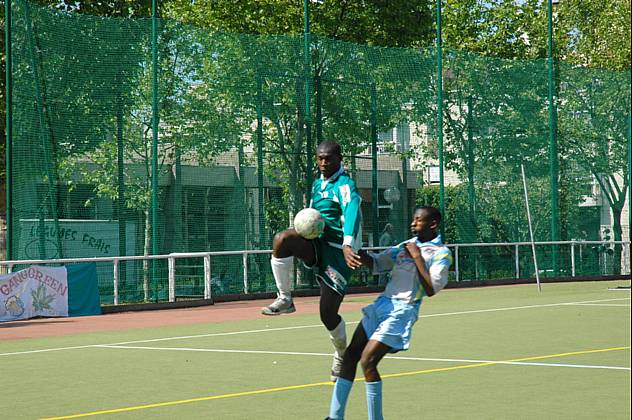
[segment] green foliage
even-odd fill
[[[150,16],[152,0],[105,0],[101,1],[89,0],[30,0],[34,3],[44,6],[48,6],[67,13],[75,13],[101,16],[122,17],[135,17]],[[159,7],[162,2],[158,0]]]
[[[34,5],[46,6],[68,14],[82,14],[102,16],[130,17],[149,16],[151,12],[151,0],[110,0],[106,1],[78,0],[33,0]],[[122,45],[129,45],[134,42],[134,38],[143,31],[131,30],[125,33],[126,39],[112,42],[113,50],[107,51],[103,50],[104,44],[96,42],[92,45],[101,47],[100,54],[95,54],[99,59],[86,60],[87,57],[81,55],[80,40],[87,39],[94,41],[94,36],[98,36],[98,24],[95,28],[88,25],[80,28],[68,23],[66,27],[72,40],[66,44],[67,50],[64,54],[62,65],[66,66],[64,71],[71,67],[66,65],[73,61],[95,64],[93,69],[83,69],[86,73],[97,74],[106,69],[111,70],[112,64],[107,62],[108,58],[117,59],[122,52],[115,50]],[[6,112],[5,65],[6,58],[5,49],[5,42],[1,42],[0,47],[1,70],[3,75],[0,79],[0,158],[0,183],[4,184],[6,180],[5,137]],[[76,106],[82,102],[88,112],[84,114],[76,113],[78,120],[87,122],[95,118],[94,111],[86,101],[74,101],[64,95],[73,94],[68,86],[61,85],[59,93],[63,95],[65,101],[59,102],[59,106]],[[0,35],[4,41],[5,37],[5,1],[0,1]],[[97,95],[102,95],[102,89],[106,86],[85,86],[89,88],[84,92],[84,97],[88,102],[95,96],[85,95],[91,91]],[[21,19],[19,3],[12,1],[14,24]],[[14,63],[13,78],[19,78],[20,67]],[[71,125],[72,121],[64,121],[58,127],[62,129]],[[14,48],[20,49],[20,39],[13,39]],[[134,21],[121,21],[121,26],[128,24],[134,25]],[[112,87],[119,87],[124,91],[126,86],[112,83]],[[72,74],[67,74],[67,81],[76,80]],[[96,123],[93,130],[98,130],[104,124]],[[60,81],[56,80],[47,86],[56,86]],[[81,140],[75,138],[72,142],[73,146]],[[107,35],[111,37],[118,35],[114,32]],[[88,137],[97,134],[93,131]],[[51,57],[53,64],[56,59]],[[95,82],[96,78],[89,82]],[[5,213],[3,208],[0,212]],[[64,143],[65,139],[59,142]]]
[[[374,45],[402,47],[427,45],[433,39],[432,24],[434,18],[432,1],[411,2],[406,0],[351,0],[340,2],[331,1],[317,2],[310,1],[310,12],[311,32],[315,34],[351,42]],[[303,2],[292,0],[245,0],[239,1],[200,0],[193,2],[165,2],[164,17],[170,17],[202,27],[228,32],[263,34],[301,34],[304,28],[303,15]]]
[[[626,71],[630,71],[631,25],[630,17],[631,11],[631,4],[629,0],[611,0],[606,3],[594,0],[564,0],[559,3],[559,15],[556,21],[557,32],[556,41],[561,44],[558,57],[563,57],[566,62],[583,66]]]
[[[450,49],[444,61],[445,99],[444,113],[446,166],[458,173],[461,179],[470,183],[493,183],[511,173],[515,176],[522,163],[533,176],[545,176],[549,165],[549,120],[547,107],[547,64],[544,60],[518,61],[514,58],[531,59],[547,57],[548,19],[546,4],[535,0],[521,2],[457,0],[444,7],[443,20],[444,44]],[[621,213],[629,187],[626,173],[627,116],[630,106],[629,86],[630,52],[630,2],[625,0],[610,2],[605,8],[602,1],[560,1],[553,11],[554,55],[557,63],[555,86],[558,121],[557,129],[562,237],[575,237],[581,230],[579,219],[574,219],[577,205],[582,201],[580,190],[586,191],[593,177],[599,183],[602,195],[613,213],[615,236],[621,238]],[[480,52],[486,56],[453,52],[457,49]],[[625,70],[620,72],[584,68],[598,67]],[[491,60],[489,55],[513,60]]]
[[[477,182],[472,197],[466,182],[455,186],[445,186],[446,212],[443,223],[447,241],[451,243],[484,243],[529,241],[528,223],[522,181],[517,174],[512,175],[508,167],[498,166],[495,173],[496,179],[488,182]],[[529,198],[535,241],[549,241],[550,224],[549,182],[547,177],[539,177],[527,170]],[[439,208],[439,187],[435,185],[422,187],[417,190],[416,206],[431,205]],[[566,196],[568,201],[572,200],[565,214],[569,220],[579,220],[579,204],[581,200],[581,193],[569,190]],[[591,239],[581,237],[579,227],[571,224],[564,233],[570,239]]]
[[[399,1],[392,2],[370,1],[310,3],[312,41],[310,45],[310,79],[321,81],[311,83],[312,94],[310,116],[316,115],[315,104],[318,96],[322,105],[322,122],[313,122],[311,133],[306,132],[307,117],[305,107],[306,88],[302,38],[258,37],[234,36],[216,34],[208,39],[222,38],[223,44],[220,55],[205,68],[223,77],[213,79],[211,98],[219,93],[230,107],[242,110],[243,116],[253,111],[253,101],[259,101],[263,115],[266,175],[284,187],[285,204],[291,213],[305,206],[309,198],[304,193],[310,189],[305,180],[315,171],[311,149],[307,150],[307,136],[312,135],[312,146],[318,141],[316,124],[322,124],[323,139],[335,139],[341,143],[345,154],[355,154],[366,148],[368,142],[372,83],[379,89],[378,127],[386,129],[393,124],[404,100],[413,101],[419,89],[405,89],[400,85],[379,82],[401,72],[394,59],[389,65],[375,66],[377,56],[389,51],[335,43],[325,37],[355,42],[391,46],[406,46],[427,44],[431,37],[432,12],[428,4]],[[262,34],[301,34],[303,30],[303,3],[289,0],[224,2],[211,0],[192,2],[174,2],[166,6],[165,15],[214,30]],[[260,98],[253,83],[256,79],[261,80],[262,88]],[[410,94],[408,98],[399,97],[403,90]],[[251,146],[257,140],[253,135]]]
[[[499,0],[483,1],[475,0],[450,0],[442,7],[442,28],[444,45],[448,48],[480,53],[486,55],[504,58],[534,58],[546,56],[546,21],[542,21],[541,1],[535,0],[529,0],[518,2]]]
[[[577,179],[579,174],[591,174],[600,187],[601,193],[613,213],[614,240],[622,240],[621,214],[630,187],[627,172],[628,123],[630,108],[630,92],[616,87],[630,86],[630,72],[620,72],[597,71],[592,69],[571,69],[561,66],[561,95],[568,98],[560,102],[559,113],[559,130],[561,141],[561,159]],[[573,91],[573,95],[563,95],[567,91]]]
[[[485,55],[514,59],[531,59],[547,57],[548,23],[547,2],[536,0],[514,1],[494,0],[482,2],[478,0],[448,0],[442,11],[443,44],[448,48],[481,53]],[[570,64],[626,71],[630,69],[630,0],[613,0],[606,3],[598,0],[562,0],[555,5],[553,12],[554,56]]]
[[[439,186],[423,186],[425,187],[417,188],[416,195],[415,207],[426,206],[432,206],[440,209],[440,205]],[[443,238],[445,242],[453,241],[456,236],[455,232],[454,213],[451,207],[452,201],[448,198],[445,207],[450,209],[443,216],[442,226],[446,233],[446,238]],[[446,197],[452,197],[453,197],[454,187],[446,186]]]

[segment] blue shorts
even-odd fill
[[[411,304],[388,298],[384,296],[379,296],[373,303],[362,309],[364,316],[362,320],[362,325],[369,340],[375,340],[387,345],[392,348],[390,352],[392,353],[409,349],[412,330],[413,326],[417,320],[421,302]]]

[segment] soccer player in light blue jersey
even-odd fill
[[[373,269],[375,274],[391,271],[391,278],[382,294],[370,305],[363,309],[363,319],[356,329],[350,344],[344,354],[341,372],[334,386],[328,419],[335,420],[343,419],[347,400],[354,380],[358,363],[360,362],[364,375],[369,420],[382,420],[382,382],[376,366],[387,353],[408,350],[413,325],[417,322],[420,305],[424,296],[432,297],[448,283],[448,271],[452,261],[451,251],[441,243],[441,237],[437,233],[441,219],[441,213],[434,207],[422,207],[415,210],[411,228],[416,237],[377,254],[361,251],[353,256],[354,262],[352,266],[356,268],[363,264]]]
[[[293,228],[282,231],[274,237],[271,262],[272,270],[278,290],[278,298],[267,307],[261,308],[264,315],[276,315],[295,312],[295,308],[291,295],[291,280],[290,275],[294,265],[294,257],[301,259],[306,266],[314,269],[320,285],[320,319],[327,329],[335,351],[330,380],[335,381],[339,374],[342,363],[342,357],[347,344],[345,323],[338,312],[349,282],[356,253],[361,245],[361,199],[354,182],[344,170],[340,145],[332,141],[323,141],[317,146],[316,157],[321,176],[312,185],[310,207],[317,209],[325,220],[325,227],[323,232],[318,238],[311,240],[301,237]]]

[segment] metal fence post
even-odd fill
[[[516,278],[519,279],[520,277],[520,271],[519,252],[519,244],[516,244],[515,247],[515,262]]]
[[[118,305],[119,303],[119,292],[118,287],[119,289],[119,261],[116,257],[113,260],[113,293],[114,305]]]
[[[243,279],[244,289],[244,293],[248,295],[248,264],[247,266],[248,258],[248,253],[244,252],[242,256],[243,266],[243,274],[244,278]]]
[[[459,247],[457,244],[455,247],[455,272],[456,282],[459,282],[460,280],[459,261]]]
[[[575,258],[575,243],[573,240],[571,243],[571,267],[572,277],[575,277],[576,273]]]
[[[5,138],[5,159],[6,157],[5,170],[6,200],[6,257],[9,261],[14,258],[13,247],[13,175],[13,135],[13,115],[12,111],[13,107],[13,97],[12,58],[13,54],[12,47],[12,0],[5,0],[5,103],[6,107]],[[11,266],[8,266],[8,273],[11,273]]]
[[[168,259],[168,278],[169,298],[169,302],[175,302],[175,258],[171,255]]]
[[[559,200],[558,186],[559,166],[557,128],[557,112],[556,103],[558,94],[555,83],[556,74],[553,46],[553,6],[555,2],[552,0],[547,0],[548,28],[548,47],[547,56],[548,78],[549,126],[549,164],[551,212],[551,241],[555,242],[559,241]],[[552,247],[552,260],[553,276],[559,276],[559,245],[555,243]]]
[[[211,279],[211,257],[209,253],[204,256],[204,299],[211,299],[212,294]]]
[[[372,229],[373,246],[378,246],[379,242],[379,201],[378,178],[378,160],[377,142],[378,138],[377,133],[377,92],[375,83],[371,83],[371,109],[370,126],[371,154],[371,183],[372,217],[374,225]]]
[[[440,210],[442,214],[446,215],[445,202],[444,167],[443,121],[443,72],[442,49],[442,26],[441,22],[442,12],[442,0],[436,0],[436,48],[437,70],[437,133],[439,176],[439,190]],[[446,239],[444,224],[441,224],[441,233],[444,240]]]
[[[257,71],[256,79],[257,91],[257,102],[256,106],[257,116],[256,139],[257,161],[257,203],[258,215],[259,243],[262,243],[267,240],[267,236],[265,230],[264,192],[264,176],[263,145],[264,141],[263,136],[263,79],[258,69]]]
[[[158,255],[158,153],[159,108],[158,103],[158,49],[157,45],[158,41],[157,0],[152,0],[152,15],[151,40],[152,62],[152,110],[151,114],[152,128],[151,159],[151,245],[152,255]],[[158,302],[157,282],[157,260],[151,260],[152,272],[151,280],[154,287],[154,301]]]

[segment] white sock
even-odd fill
[[[290,275],[294,265],[293,262],[294,257],[292,256],[281,258],[277,258],[273,256],[271,258],[271,267],[278,291],[278,296],[285,299],[291,299],[291,280]]]
[[[346,328],[345,321],[341,318],[340,322],[335,329],[329,331],[331,341],[334,346],[336,355],[342,357],[347,345]]]

